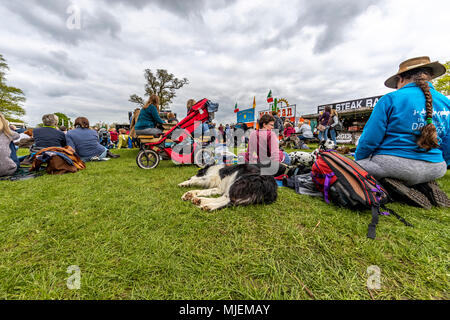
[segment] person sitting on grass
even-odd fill
[[[313,139],[314,138],[313,134],[311,130],[311,126],[307,123],[306,122],[302,122],[299,128],[299,132],[298,130],[299,136],[297,137],[301,140]]]
[[[265,162],[263,161],[270,158],[270,161],[283,163],[289,166],[290,162],[290,159],[287,153],[279,149],[279,141],[276,133],[272,131],[274,128],[275,118],[269,114],[264,114],[260,119],[258,123],[259,125],[259,129],[254,131],[250,134],[247,152],[244,155],[245,162],[248,163]]]
[[[19,138],[19,134],[10,130],[8,123],[2,113],[0,113],[0,176],[8,176],[12,175],[16,172],[20,165],[17,159],[16,150],[14,146],[13,141]]]
[[[74,123],[75,129],[68,132],[66,136],[67,138],[67,144],[72,147],[84,162],[95,160],[101,160],[108,157],[113,158],[117,158],[121,155],[116,155],[111,153],[107,148],[99,143],[99,137],[97,132],[89,128],[89,120],[84,117],[77,117]]]
[[[117,148],[119,149],[124,148],[128,148],[129,143],[128,142],[130,138],[128,134],[127,135],[127,130],[123,129],[125,128],[120,128],[122,129],[119,129],[118,143]]]
[[[444,176],[450,163],[450,100],[442,94],[435,90],[430,80],[439,76],[446,72],[445,66],[437,62],[431,63],[429,57],[419,57],[404,61],[400,64],[399,71],[385,82],[386,87],[398,89],[382,97],[375,106],[369,119],[365,126],[356,149],[355,160],[370,174],[380,181],[393,197],[427,209],[435,205],[450,207],[450,201],[446,194],[441,190],[435,180]]]
[[[66,139],[66,135],[57,127],[58,121],[58,117],[53,114],[47,114],[42,117],[43,126],[38,128],[33,129],[33,137],[35,141],[33,146],[30,151],[32,153],[48,147],[65,147],[67,144]]]
[[[156,136],[162,134],[162,130],[156,127],[161,124],[166,123],[159,117],[159,97],[153,93],[146,104],[142,109],[139,114],[137,122],[134,128],[137,135],[151,135]]]

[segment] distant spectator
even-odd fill
[[[59,127],[59,130],[65,134],[67,134],[67,130],[68,131],[66,127],[62,125],[62,126]]]
[[[84,117],[79,117],[74,121],[75,129],[68,132],[66,136],[68,145],[72,147],[81,158],[83,161],[100,160],[107,157],[116,158],[120,155],[115,155],[109,152],[107,148],[103,146],[99,143],[99,138],[98,134],[95,130],[89,129],[89,120]]]
[[[282,119],[278,116],[278,112],[276,111],[272,111],[272,116],[273,116],[275,120],[274,122],[274,126],[273,128],[276,132],[277,130],[280,137],[283,134],[284,128]]]
[[[132,139],[136,139],[137,135],[136,134],[135,127],[138,120],[141,109],[140,108],[136,108],[133,113],[132,118],[131,116],[130,127],[130,135]]]
[[[192,106],[196,104],[196,101],[193,99],[189,99],[187,102],[187,114],[189,114],[189,112],[192,107]]]
[[[294,128],[290,122],[285,122],[284,126],[285,128],[283,134],[284,137],[287,138],[291,136],[291,135],[295,133],[295,129]]]
[[[31,149],[32,153],[48,147],[64,147],[67,145],[66,140],[66,135],[57,128],[58,121],[58,117],[53,114],[47,114],[42,117],[43,127],[33,129],[33,137],[35,141],[34,145]]]
[[[319,139],[320,141],[325,140],[327,140],[327,135],[326,137],[327,132],[326,129],[328,125],[329,119],[330,121],[331,111],[331,107],[326,105],[325,110],[318,118],[318,131]],[[322,129],[323,127],[323,130],[319,129],[319,125]]]
[[[311,127],[308,123],[304,122],[305,123],[302,123],[299,129],[299,134],[298,138],[301,140],[311,139],[314,137],[312,131],[311,132]]]
[[[14,174],[20,165],[17,158],[16,151],[14,147],[13,141],[19,137],[19,134],[11,130],[5,118],[1,112],[0,114],[0,176],[8,176]]]
[[[177,122],[179,122],[174,113],[170,112],[168,114],[168,123],[177,124],[179,123]]]
[[[115,128],[111,128],[109,132],[110,134],[110,138],[112,143],[117,147],[118,139],[119,135],[116,129]]]

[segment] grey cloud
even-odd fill
[[[77,63],[69,58],[67,52],[63,51],[51,51],[47,53],[37,52],[33,52],[32,55],[27,56],[22,52],[15,55],[16,57],[21,59],[21,61],[31,66],[43,69],[47,69],[60,75],[66,77],[76,80],[82,80],[87,78],[87,75]]]
[[[141,9],[147,6],[151,5],[155,5],[162,9],[170,12],[178,16],[183,18],[187,18],[192,16],[201,17],[202,12],[206,9],[210,8],[215,9],[221,9],[233,4],[237,0],[216,0],[214,1],[200,0],[135,0],[105,0],[105,2],[110,3],[121,4],[127,6],[132,6],[138,9]]]
[[[121,30],[121,26],[119,20],[108,12],[101,8],[97,8],[92,14],[88,9],[80,7],[81,29],[68,29],[67,22],[73,12],[67,10],[76,2],[68,0],[29,0],[26,5],[18,1],[0,0],[0,3],[6,7],[10,11],[19,16],[33,27],[59,41],[66,43],[75,45],[84,40],[92,40],[96,38],[95,35],[106,33],[112,37],[117,38]]]
[[[380,2],[373,0],[342,0],[338,1],[328,0],[320,0],[316,1],[302,1],[299,10],[298,17],[294,24],[279,31],[276,36],[264,41],[263,46],[277,47],[288,44],[290,39],[302,32],[305,27],[317,27],[324,26],[323,32],[317,37],[314,49],[314,53],[325,53],[343,41],[345,37],[345,32],[351,23],[371,5]]]

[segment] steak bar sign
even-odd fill
[[[372,108],[375,106],[378,101],[382,96],[374,96],[376,97],[372,97],[355,100],[348,101],[331,104],[324,105],[318,106],[318,110],[317,114],[324,110],[326,106],[330,106],[332,109],[336,109],[337,112],[342,111],[354,109],[367,108],[367,107]]]

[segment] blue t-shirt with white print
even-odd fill
[[[399,89],[383,96],[375,106],[361,136],[355,154],[355,159],[359,160],[367,158],[372,155],[389,155],[437,163],[445,160],[448,166],[450,162],[450,100],[442,94],[434,89],[433,85],[429,82],[430,91],[433,99],[433,123],[436,127],[440,147],[427,152],[416,144],[417,139],[420,135],[420,131],[426,124],[425,96],[421,89],[414,83],[410,83]]]

